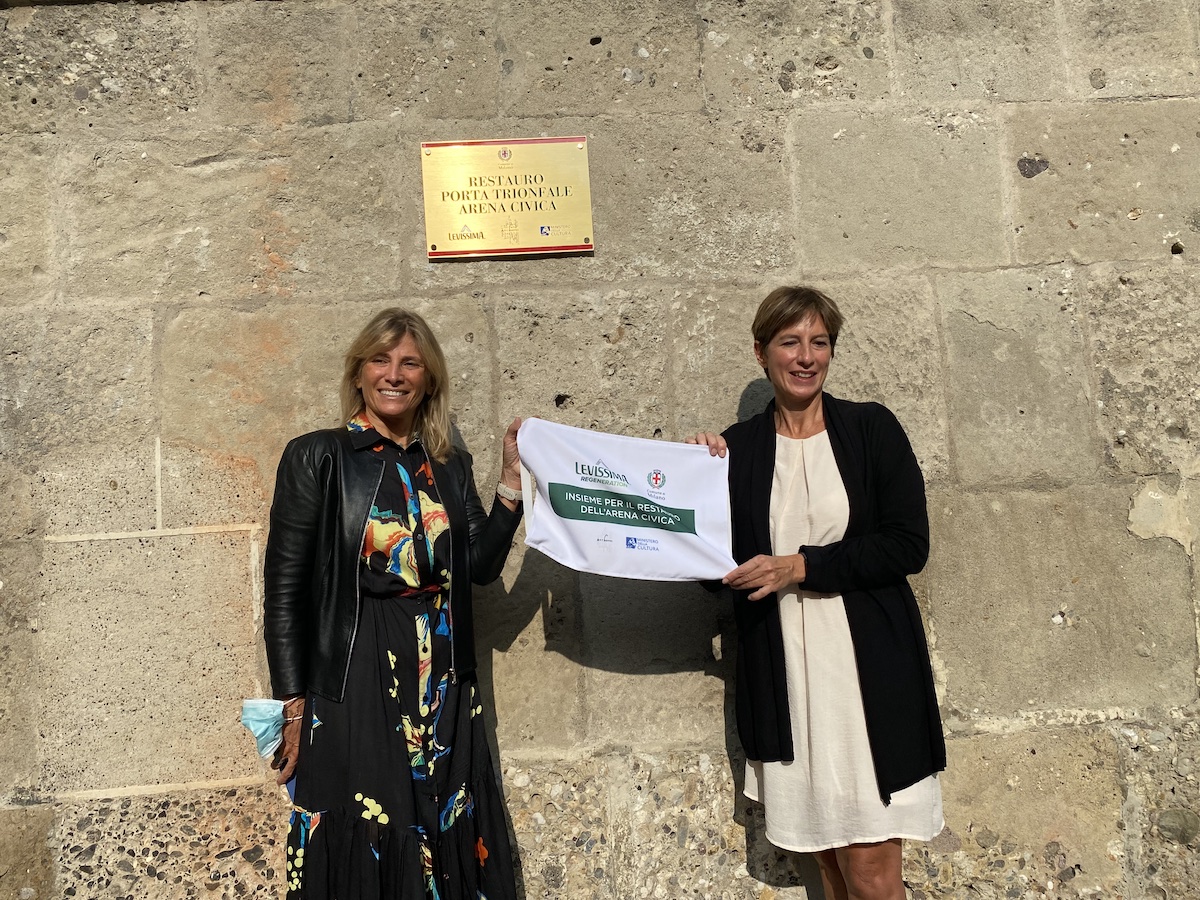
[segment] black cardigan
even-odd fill
[[[824,416],[833,452],[849,499],[849,522],[844,538],[827,546],[800,546],[808,561],[803,589],[842,594],[854,647],[870,745],[881,796],[886,804],[892,794],[946,767],[946,753],[926,640],[920,613],[906,576],[920,572],[928,558],[929,534],[923,478],[907,437],[894,415],[880,404],[843,401],[823,393]],[[752,603],[745,592],[734,592],[738,639],[736,702],[739,736],[749,759],[765,761],[794,760],[784,663],[782,632],[777,594]],[[760,415],[727,428],[734,559],[740,564],[759,554],[772,554],[768,517],[775,462],[774,401]]]

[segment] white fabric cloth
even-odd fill
[[[851,635],[841,595],[802,591],[793,583],[781,593],[780,600],[788,694],[795,759],[791,763],[747,761],[744,794],[764,803],[767,839],[783,849],[808,852],[896,838],[932,839],[943,827],[940,785],[935,775],[892,795],[890,805],[885,806],[879,795],[867,733]],[[826,431],[799,441],[778,435],[770,517],[772,548],[776,554],[794,553],[803,545],[822,546],[842,539],[849,521],[849,503]]]
[[[636,579],[671,581],[719,579],[737,566],[732,558],[727,459],[711,456],[707,447],[600,433],[536,419],[527,419],[518,431],[526,521],[526,544],[577,571]]]

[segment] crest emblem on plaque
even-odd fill
[[[503,161],[507,161],[511,158],[512,154],[511,150],[507,147],[501,147],[498,151],[498,155],[499,159]]]

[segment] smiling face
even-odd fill
[[[356,383],[362,395],[368,418],[381,434],[400,443],[406,443],[413,430],[413,423],[417,412],[427,395],[427,375],[425,363],[414,338],[407,333],[389,349],[378,353],[363,362]]]
[[[822,318],[815,314],[811,314],[782,328],[765,344],[755,342],[755,355],[774,387],[777,405],[787,409],[803,409],[820,396],[833,352],[830,336]]]

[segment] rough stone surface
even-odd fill
[[[32,540],[2,540],[0,544],[0,724],[0,796],[8,797],[17,791],[25,801],[24,789],[32,780],[38,749],[35,708],[36,692],[38,688],[35,661],[34,640],[41,621],[37,605],[38,584],[36,579],[42,563],[43,542]]]
[[[1188,703],[1195,695],[1196,648],[1188,562],[1179,545],[1163,539],[1145,541],[1126,533],[1130,490],[1115,485],[1068,488],[1052,492],[1013,491],[950,495],[939,492],[929,500],[933,542],[939,549],[929,566],[932,614],[938,635],[938,651],[949,673],[948,703],[966,714],[1014,715],[1023,710],[1090,709]]]
[[[1195,302],[1200,276],[1196,269],[1170,264],[1139,267],[1096,266],[1087,279],[1085,301],[1101,409],[1100,426],[1112,461],[1121,471],[1143,474],[1166,472],[1200,473],[1200,412],[1196,400],[1200,385],[1200,352],[1189,336],[1200,326],[1200,315]]]
[[[252,741],[238,722],[241,698],[264,695],[257,673],[257,644],[248,541],[244,533],[152,538],[55,544],[47,548],[36,642],[39,682],[37,718],[40,739],[38,788],[43,791],[88,790],[241,777],[260,771]]]
[[[547,17],[545,7],[537,3],[508,0],[499,4],[498,31],[495,47],[498,57],[502,107],[508,114],[522,116],[702,112],[704,97],[700,87],[695,15],[690,6],[666,0],[595,5],[582,0],[569,0],[558,5],[553,16]]]
[[[585,723],[584,673],[580,629],[580,594],[577,574],[519,543],[520,533],[500,581],[475,592],[476,640],[486,712],[494,713],[499,746],[519,752],[559,752],[579,746],[583,739]]]
[[[585,696],[588,712],[588,738],[596,744],[631,741],[639,748],[719,745],[725,734],[723,709],[725,669],[719,667],[712,654],[713,637],[720,631],[717,621],[719,606],[728,601],[692,585],[659,584],[581,575],[581,602],[587,667]],[[637,629],[628,628],[631,621],[637,621]]]
[[[53,811],[48,805],[35,807],[0,809],[0,897],[4,900],[39,900],[52,897],[55,877],[53,860],[48,845],[48,837],[53,825]]]
[[[52,844],[58,863],[57,896],[94,900],[189,900],[202,897],[237,898],[283,898],[283,854],[289,805],[285,794],[276,788],[258,785],[215,790],[177,791],[167,794],[66,801],[55,805],[56,831]]]
[[[498,374],[502,408],[514,408],[522,401],[525,415],[538,415],[567,425],[604,431],[628,433],[643,437],[660,436],[669,425],[668,400],[661,390],[650,392],[645,386],[666,384],[663,330],[639,316],[638,310],[659,298],[640,291],[601,292],[596,290],[566,294],[508,292],[496,305],[496,334],[507,358],[519,357],[527,362],[519,367],[506,365]]]
[[[154,444],[150,441],[127,445],[117,455],[100,454],[94,448],[82,447],[53,452],[39,462],[38,469],[29,480],[31,488],[31,501],[37,511],[40,526],[49,534],[68,534],[137,531],[155,527],[156,506]]]
[[[0,133],[27,131],[85,130],[94,126],[175,127],[192,119],[205,80],[198,67],[196,21],[189,8],[121,3],[93,6],[83,16],[72,6],[41,5],[0,11],[0,59],[6,60],[0,79]]]
[[[1119,853],[1124,837],[1121,826],[1122,800],[1117,743],[1108,729],[1051,729],[1037,732],[979,736],[951,741],[947,749],[952,761],[943,780],[948,831],[965,846],[959,852],[941,855],[932,847],[931,858],[941,856],[958,870],[956,880],[991,883],[1000,891],[995,896],[1023,896],[1030,889],[1043,896],[1082,897],[1109,897],[1124,887]],[[1022,887],[1022,894],[1011,895],[1006,892],[1013,884]]]
[[[0,305],[23,304],[48,301],[53,288],[50,174],[53,166],[48,145],[44,142],[34,139],[13,143],[0,162]]]
[[[213,49],[203,105],[203,116],[217,125],[266,125],[277,129],[295,122],[317,127],[350,120],[356,57],[353,30],[354,11],[350,5],[335,2],[318,6],[252,3],[221,3],[202,17],[205,40]]]
[[[849,108],[809,113],[792,125],[791,142],[797,163],[794,179],[800,258],[805,267],[827,272],[930,264],[952,266],[999,265],[1008,259],[1003,235],[995,125],[979,113],[930,113],[899,117]],[[969,205],[961,202],[963,196],[972,197]]]
[[[164,444],[161,449],[162,526],[169,529],[228,524],[253,524],[266,522],[270,499],[265,493],[264,480],[252,458],[230,456],[183,444]]]
[[[1127,828],[1133,838],[1128,866],[1138,882],[1145,885],[1146,897],[1187,897],[1200,879],[1200,862],[1195,817],[1200,808],[1200,786],[1197,782],[1197,766],[1200,759],[1200,710],[1193,704],[1174,715],[1170,721],[1152,726],[1132,723],[1120,729],[1118,739],[1122,757],[1120,770],[1128,797]]]
[[[1064,98],[1071,95],[1067,64],[1058,42],[1055,6],[1032,0],[994,4],[981,0],[967,2],[899,0],[894,6],[897,66],[901,83],[923,97],[935,98],[938,102],[956,104],[984,99],[1017,100]],[[987,35],[985,40],[971,39],[978,35]]]
[[[148,435],[154,427],[155,412],[149,386],[152,374],[152,318],[150,312],[134,309],[51,309],[0,310],[0,453],[13,463],[22,463],[32,468],[49,447],[66,447],[85,433],[88,441],[125,447]]]
[[[496,4],[488,1],[465,6],[452,2],[426,2],[422,0],[404,0],[400,2],[356,3],[354,40],[357,57],[350,99],[354,119],[401,116],[436,117],[449,107],[465,118],[494,115],[498,105],[497,59],[501,52],[496,26]]]
[[[1103,461],[1099,441],[1094,433],[1082,325],[1077,307],[1078,287],[1071,270],[1010,270],[986,275],[948,275],[936,281],[945,323],[949,401],[957,476],[969,484],[1028,483],[1040,479],[1089,480]]]
[[[832,4],[810,0],[748,4],[732,0],[707,0],[700,4],[704,88],[710,104],[733,111],[749,106],[785,109],[800,107],[815,101],[876,100],[889,94],[890,40],[884,27],[885,4],[869,0]]]
[[[1151,102],[1106,104],[1098,109],[1071,105],[1031,104],[1012,107],[1006,112],[1008,141],[1004,160],[1012,186],[1017,261],[1024,265],[1067,259],[1088,263],[1103,260],[1170,260],[1172,243],[1187,231],[1200,204],[1200,188],[1193,177],[1200,144],[1195,123],[1200,117],[1200,100],[1164,100]]]
[[[1077,94],[1096,97],[1184,95],[1195,95],[1200,85],[1200,46],[1196,39],[1196,6],[1186,0],[1170,0],[1155,4],[1148,0],[1133,0],[1115,7],[1096,0],[1065,0],[1061,7],[1066,49],[1074,69],[1072,85]]]

